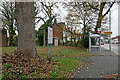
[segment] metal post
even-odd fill
[[[43,33],[44,35],[43,42],[44,40],[43,46],[46,46],[45,39],[45,28]]]
[[[120,13],[120,1],[118,1],[118,35],[120,35],[120,15],[119,17]],[[118,48],[119,50],[120,49],[120,39],[118,37]],[[119,51],[118,49],[118,54],[119,53],[120,53]]]
[[[120,74],[120,67],[119,69],[120,65],[120,39],[118,37],[118,74]],[[120,15],[119,17],[120,13],[120,0],[118,3],[118,35],[120,35]]]
[[[100,53],[101,51],[101,35],[99,39],[100,39]]]
[[[49,44],[47,42],[47,60],[49,57]]]
[[[111,32],[111,10],[110,8],[109,17],[109,32]],[[110,33],[109,38],[110,41],[109,45],[109,49],[111,52],[111,35]]]
[[[50,63],[52,60],[52,44],[50,44]]]
[[[91,53],[91,37],[90,39],[91,33],[89,31],[89,50]]]

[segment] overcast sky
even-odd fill
[[[118,4],[114,4],[111,10],[111,27],[112,33],[113,31],[112,37],[114,37],[118,35]]]

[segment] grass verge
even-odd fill
[[[70,78],[70,77],[78,66],[79,66],[79,67],[84,65],[83,61],[81,61],[80,58],[83,60],[84,60],[91,55],[87,54],[87,53],[86,49],[83,49],[75,47],[61,47],[63,46],[55,47],[53,45],[52,50],[52,54],[53,58],[52,56],[52,61],[54,61],[57,63],[52,66],[52,71],[51,69],[49,76],[47,77],[56,78]],[[37,51],[39,56],[45,59],[47,58],[47,49],[46,45],[45,47],[39,46],[41,47],[37,47]],[[16,51],[17,47],[3,47],[2,49],[2,53],[6,52],[7,53],[13,53],[15,49]]]

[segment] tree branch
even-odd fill
[[[99,9],[94,7],[94,6],[89,3],[88,3],[91,8],[96,10],[100,10]]]
[[[103,15],[103,17],[107,15],[111,8],[115,2],[113,2],[110,6],[106,13]]]
[[[46,23],[44,19],[45,18],[39,17],[34,17],[36,18],[40,18],[42,20],[43,20],[44,23]],[[39,21],[40,21],[41,20],[39,20]],[[37,22],[38,22],[38,21],[37,20]]]

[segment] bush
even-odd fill
[[[40,31],[36,31],[36,44],[40,46],[43,46],[43,35],[42,31],[38,30]]]
[[[86,32],[82,34],[84,35],[81,37],[80,44],[83,48],[89,48],[89,34],[90,33]]]
[[[82,47],[87,48],[89,47],[89,37],[85,37],[85,38],[80,40],[80,43]]]

